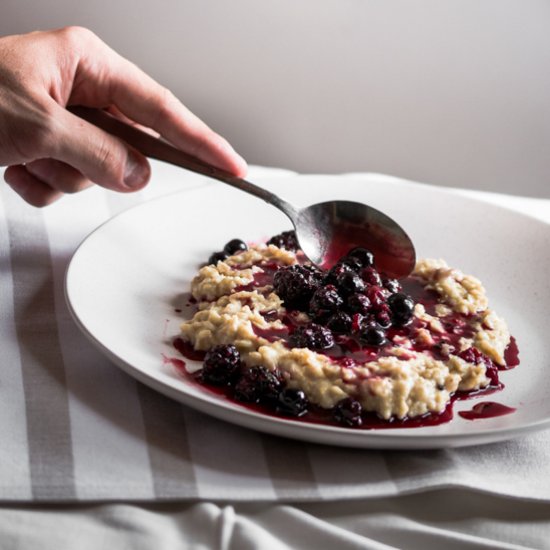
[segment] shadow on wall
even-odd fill
[[[189,107],[230,140],[250,162],[312,172],[377,171],[443,185],[470,187],[528,195],[550,197],[550,36],[548,29],[550,4],[541,0],[449,0],[443,3],[424,0],[395,0],[386,3],[367,0],[236,0],[230,3],[211,0],[168,0],[162,3],[99,0],[86,5],[68,0],[53,0],[43,5],[27,0],[3,0],[0,32],[5,34],[72,24],[85,25],[173,90]]]

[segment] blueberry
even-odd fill
[[[299,417],[307,413],[308,404],[309,404],[304,392],[300,390],[291,389],[287,388],[280,392],[276,406],[276,411],[280,414],[290,416]]]
[[[334,285],[326,285],[318,288],[313,295],[310,302],[310,311],[314,316],[319,317],[335,311],[343,304],[343,300]]]
[[[378,272],[372,267],[367,267],[362,270],[361,275],[365,283],[372,286],[382,286],[382,280]]]
[[[411,297],[402,293],[395,293],[390,296],[387,301],[392,313],[392,321],[395,326],[404,326],[408,324],[412,321],[414,308],[415,304]]]
[[[368,250],[364,248],[360,247],[356,247],[349,252],[347,256],[350,257],[357,258],[360,262],[362,267],[370,267],[374,265],[374,257],[372,253]]]
[[[336,263],[326,274],[325,283],[330,284],[337,284],[339,278],[345,273],[355,273],[354,269],[348,264],[341,262]]]
[[[239,239],[233,239],[227,243],[224,247],[223,252],[225,252],[228,256],[232,255],[248,250],[247,244],[243,241]]]
[[[349,266],[354,272],[360,272],[363,266],[361,262],[358,258],[351,256],[346,256],[339,261],[339,263]]]
[[[267,241],[267,244],[276,246],[279,248],[283,248],[289,251],[295,251],[299,248],[295,231],[291,230],[276,235]]]
[[[387,278],[382,281],[383,286],[392,293],[396,293],[400,291],[401,290],[401,286],[397,279],[393,279]]]
[[[234,397],[238,400],[244,402],[255,403],[262,402],[268,404],[277,399],[280,392],[283,388],[282,377],[279,371],[272,371],[263,366],[252,367],[244,371],[235,386],[234,391]]]
[[[365,285],[363,281],[359,275],[354,272],[348,272],[340,275],[337,280],[337,286],[344,294],[348,295],[356,293],[362,293],[365,289]]]
[[[323,276],[320,270],[312,266],[304,265],[292,265],[278,270],[275,274],[273,282],[275,291],[283,301],[286,308],[307,311],[311,299],[314,293],[320,285]]]
[[[369,312],[371,305],[370,299],[366,295],[358,293],[355,293],[350,296],[347,301],[347,306],[348,310],[352,313],[360,313],[365,315]]]
[[[351,332],[352,326],[352,317],[346,313],[341,311],[334,314],[328,319],[327,326],[334,334],[347,334]]]
[[[363,409],[360,402],[350,397],[339,401],[333,409],[333,417],[338,423],[352,427],[358,427],[362,425],[362,415]]]
[[[221,261],[225,260],[227,258],[227,254],[225,252],[221,251],[220,252],[216,252],[211,255],[208,260],[208,264],[212,264],[217,265],[218,262]]]
[[[382,328],[377,326],[373,324],[366,324],[361,331],[360,337],[367,345],[372,346],[378,347],[383,345],[386,341],[386,336],[385,332]]]
[[[299,348],[306,348],[314,350],[321,350],[331,348],[334,344],[334,338],[332,332],[327,328],[321,325],[314,323],[308,323],[310,324],[297,327],[289,339],[291,346]]]
[[[207,352],[205,356],[203,367],[201,373],[202,379],[205,383],[215,385],[229,385],[234,381],[238,374],[241,365],[240,354],[234,345],[218,345]]]

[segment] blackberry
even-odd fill
[[[300,390],[291,389],[287,388],[280,392],[276,406],[276,411],[280,414],[290,416],[299,417],[307,413],[308,406],[309,404],[304,392]]]
[[[326,285],[328,286],[319,287],[312,296],[310,303],[310,311],[315,317],[320,317],[337,310],[343,304],[343,300],[334,285]]]
[[[330,317],[327,322],[327,327],[335,334],[347,334],[351,332],[352,326],[352,318],[349,314],[339,311],[341,312],[337,312]]]
[[[239,401],[251,403],[271,403],[276,400],[280,392],[283,388],[282,377],[278,371],[272,371],[263,366],[252,367],[244,371],[235,386],[234,391],[234,397]]]
[[[240,354],[234,345],[218,345],[207,352],[205,356],[203,367],[201,373],[202,380],[208,384],[221,386],[224,385],[229,385],[234,382],[238,374],[241,365]]]
[[[387,279],[383,279],[382,283],[384,287],[392,293],[396,293],[400,292],[401,288],[402,288],[400,284],[397,279],[393,279],[385,278]]]
[[[354,313],[360,313],[365,315],[370,311],[371,303],[369,299],[365,294],[355,293],[350,296],[347,301],[347,308],[349,312]]]
[[[220,252],[216,252],[211,255],[208,260],[208,265],[212,264],[217,265],[218,262],[226,259],[228,255],[225,252],[221,251]]]
[[[368,250],[364,248],[360,247],[356,247],[349,252],[347,256],[350,257],[357,258],[361,264],[362,267],[370,267],[374,265],[374,255]]]
[[[267,241],[267,244],[276,246],[279,248],[283,248],[289,251],[297,251],[299,247],[295,231],[291,230],[276,235]]]
[[[352,427],[358,427],[362,425],[362,416],[363,408],[359,401],[352,398],[345,398],[337,403],[333,409],[332,413],[335,420],[340,424]]]
[[[382,286],[382,280],[378,272],[372,267],[367,267],[362,270],[361,275],[364,281],[367,285],[374,286]]]
[[[337,283],[338,288],[345,294],[348,295],[356,293],[362,293],[365,289],[365,285],[362,279],[357,273],[353,272],[344,273],[338,276]]]
[[[299,348],[307,348],[313,350],[321,350],[331,348],[334,344],[334,338],[332,332],[327,328],[321,325],[314,323],[309,323],[309,324],[297,327],[289,339],[291,346]]]
[[[322,272],[313,266],[303,265],[292,265],[278,270],[275,274],[273,282],[275,291],[282,300],[287,309],[298,309],[304,311],[308,309],[309,303],[315,291],[320,285],[322,278]]]
[[[247,244],[243,241],[239,239],[233,239],[227,243],[224,247],[223,252],[225,252],[228,256],[232,255],[248,250]]]
[[[415,304],[411,297],[402,293],[395,293],[390,296],[387,301],[392,313],[392,321],[395,326],[404,326],[408,324],[412,321],[414,308]]]

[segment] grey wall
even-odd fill
[[[75,0],[1,0],[0,33],[5,34],[72,24],[88,26],[109,43],[172,89],[187,105],[230,140],[250,162],[284,167],[306,172],[378,171],[444,185],[473,187],[525,194],[550,196],[550,1],[542,0],[171,0],[160,1],[112,0],[79,1]]]

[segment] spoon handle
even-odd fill
[[[257,197],[278,208],[289,217],[292,222],[297,218],[297,211],[294,206],[271,192],[241,178],[236,177],[222,170],[192,156],[172,146],[166,142],[115,118],[102,110],[77,106],[68,108],[72,113],[113,135],[120,138],[140,152],[145,156],[179,166],[188,170],[220,181]]]

